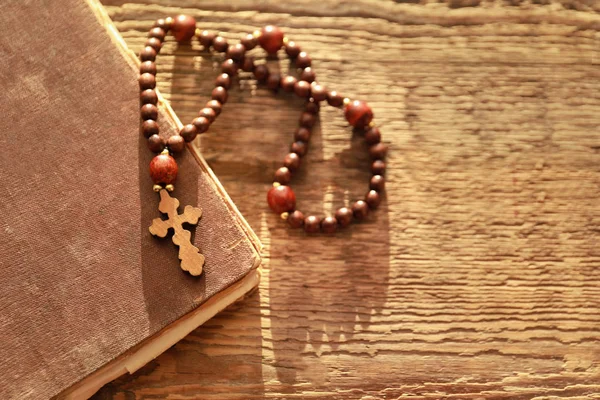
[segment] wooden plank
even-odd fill
[[[264,244],[264,274],[258,294],[213,319],[143,369],[102,389],[96,398],[299,398],[476,398],[599,398],[600,388],[600,205],[600,9],[595,1],[500,2],[496,1],[406,2],[331,1],[255,2],[179,1],[181,8],[107,0],[108,10],[131,49],[140,49],[153,18],[185,12],[197,16],[202,29],[217,30],[232,40],[267,23],[278,24],[311,55],[320,82],[351,97],[370,102],[390,148],[386,200],[370,220],[333,237],[310,237],[290,229],[267,209],[265,198],[274,172],[286,153],[299,113],[300,101],[288,95],[274,96],[246,76],[232,91],[220,119],[199,142],[203,155]],[[293,183],[302,211],[324,214],[364,194],[369,176],[365,149],[359,139],[353,139],[339,112],[325,107],[300,174]],[[198,47],[179,49],[169,42],[160,57],[159,87],[183,121],[190,121],[208,98],[220,57],[198,54]]]

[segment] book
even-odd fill
[[[127,47],[97,0],[59,0],[41,4],[11,0],[3,4],[0,20],[6,28],[0,39],[0,102],[4,117],[0,119],[1,169],[4,189],[0,191],[0,239],[2,284],[0,295],[0,399],[88,398],[104,384],[125,373],[133,373],[225,307],[243,297],[257,286],[260,274],[260,243],[203,159],[196,145],[178,155],[179,173],[174,194],[182,204],[200,207],[204,213],[198,225],[191,227],[193,244],[205,255],[204,273],[196,278],[180,270],[177,247],[167,238],[153,238],[148,229],[153,219],[159,217],[159,196],[153,192],[147,165],[153,156],[139,131],[138,58]],[[182,123],[160,95],[158,123],[166,138],[179,130]]]

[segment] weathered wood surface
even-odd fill
[[[259,292],[234,309],[225,311],[134,375],[104,387],[96,398],[134,399],[157,398],[387,398],[503,398],[507,399],[600,398],[600,76],[600,2],[583,0],[407,2],[329,1],[177,1],[177,7],[106,0],[105,5],[131,48],[139,49],[154,18],[186,11],[200,18],[202,29],[219,30],[232,40],[267,23],[278,24],[312,55],[319,81],[351,97],[368,100],[390,146],[387,198],[370,220],[334,237],[309,237],[290,229],[267,209],[265,198],[273,173],[283,159],[299,114],[299,101],[287,95],[274,96],[246,77],[232,91],[222,115],[201,142],[203,154],[265,245],[264,276]],[[294,182],[301,210],[326,213],[365,192],[369,175],[363,144],[352,138],[338,111],[325,108],[301,173]],[[167,43],[160,59],[159,86],[183,121],[190,121],[208,98],[220,56],[208,57]]]

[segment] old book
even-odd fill
[[[153,192],[147,168],[152,155],[139,133],[137,59],[127,48],[97,1],[63,0],[42,3],[12,0],[4,3],[0,21],[5,28],[0,38],[1,145],[0,168],[4,182],[0,195],[0,238],[2,285],[0,291],[0,399],[87,398],[107,382],[127,372],[134,372],[219,311],[257,287],[260,243],[195,148],[191,147],[178,157],[180,172],[174,193],[183,205],[196,205],[205,211],[197,227],[191,227],[194,243],[206,257],[203,275],[195,278],[180,270],[176,247],[169,238],[156,239],[148,231],[152,219],[159,216],[157,194]],[[163,136],[173,135],[181,125],[168,105],[161,101],[159,122]]]

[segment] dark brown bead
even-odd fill
[[[301,51],[300,47],[294,42],[293,41],[289,41],[285,46],[285,50],[287,55],[292,59],[294,59],[298,56]]]
[[[307,150],[307,145],[305,142],[301,141],[297,141],[291,144],[290,151],[297,154],[302,157],[306,154]]]
[[[286,92],[293,92],[294,90],[294,86],[298,80],[294,77],[289,75],[284,77],[283,77],[281,81],[281,88]]]
[[[226,39],[224,37],[220,36],[216,36],[212,42],[213,49],[219,52],[226,52],[228,47],[228,43]]]
[[[155,105],[151,104],[145,104],[141,106],[140,110],[141,118],[144,120],[157,120],[158,116],[158,109]]]
[[[201,109],[199,113],[200,118],[201,117],[204,117],[209,120],[210,123],[214,122],[214,121],[216,118],[216,112],[211,108],[206,107],[202,109]]]
[[[157,71],[156,65],[154,61],[145,61],[141,63],[140,68],[140,74],[148,73],[154,75],[156,75]]]
[[[376,159],[385,159],[386,155],[387,155],[388,147],[384,144],[380,142],[370,147],[369,152],[371,158]]]
[[[316,74],[312,68],[310,67],[306,67],[308,68],[304,68],[302,72],[301,71],[300,79],[306,81],[310,83],[314,82],[316,78]]]
[[[287,221],[291,228],[299,228],[303,226],[305,217],[303,213],[297,210],[295,210],[289,214]]]
[[[240,40],[241,44],[245,47],[245,49],[249,51],[256,47],[258,43],[258,41],[256,37],[252,34],[247,34]]]
[[[305,105],[305,111],[310,113],[312,114],[316,114],[319,112],[320,108],[319,104],[313,101],[308,101]]]
[[[371,178],[370,183],[370,189],[375,190],[379,192],[383,191],[385,188],[385,179],[383,176],[379,175],[375,175]]]
[[[156,79],[154,75],[149,73],[144,73],[139,76],[138,80],[140,89],[142,90],[149,89],[154,89],[156,85]]]
[[[222,109],[222,105],[219,101],[215,100],[211,100],[207,102],[205,106],[207,108],[211,108],[215,112],[215,116],[217,116],[221,113]]]
[[[254,62],[254,58],[251,56],[246,55],[244,58],[243,62],[241,64],[241,69],[246,72],[253,72],[255,64]]]
[[[312,60],[310,56],[305,52],[301,51],[298,55],[295,60],[296,66],[299,68],[303,69],[308,67],[311,66]]]
[[[152,120],[145,120],[141,125],[141,130],[144,137],[148,138],[155,134],[159,134],[159,127],[156,121]]]
[[[302,98],[306,98],[310,97],[311,89],[310,83],[309,83],[305,81],[297,81],[294,86],[294,91],[296,95]]]
[[[180,134],[186,142],[190,142],[194,140],[196,137],[198,133],[196,126],[192,124],[187,124],[189,125],[186,125],[181,129]]]
[[[153,25],[153,27],[157,27],[162,29],[166,32],[167,32],[171,29],[172,25],[172,19],[161,19],[163,18],[156,20]]]
[[[140,53],[140,60],[143,61],[155,61],[157,54],[156,50],[150,46],[146,46]]]
[[[367,144],[371,145],[379,143],[381,140],[381,135],[380,130],[376,127],[370,127],[365,133],[364,137]]]
[[[164,143],[163,139],[157,134],[153,134],[155,135],[150,136],[147,141],[148,147],[152,152],[159,153],[163,150],[165,146]]]
[[[370,190],[366,195],[365,197],[365,201],[371,210],[372,209],[376,209],[379,205],[381,201],[381,200],[380,196],[378,192],[374,190]]]
[[[362,220],[366,218],[368,214],[369,208],[366,202],[362,200],[360,200],[355,202],[352,206],[352,210],[354,218],[358,220]]]
[[[227,89],[221,86],[218,86],[213,89],[211,96],[213,100],[216,100],[223,104],[227,103],[228,96]]]
[[[174,158],[167,154],[159,154],[152,159],[150,163],[150,174],[152,179],[155,184],[169,184],[173,183],[176,179],[178,171],[178,167],[176,162]]]
[[[283,45],[284,33],[277,26],[269,25],[264,27],[261,31],[261,36],[257,39],[260,45],[267,53],[272,54],[276,53]]]
[[[321,221],[319,217],[315,216],[309,216],[305,218],[304,223],[304,228],[305,232],[310,233],[318,233],[320,230],[320,223]]]
[[[215,85],[224,87],[225,89],[229,89],[231,85],[231,79],[228,73],[221,73],[215,80]]]
[[[345,227],[349,226],[353,219],[353,214],[352,210],[346,207],[341,207],[343,208],[338,209],[335,214],[335,217],[340,227]]]
[[[211,47],[216,36],[216,34],[212,32],[205,30],[203,31],[202,31],[198,37],[198,39],[201,44],[204,48],[206,50],[210,48]]]
[[[329,216],[330,217],[325,217],[321,222],[321,229],[324,233],[331,234],[335,233],[337,229],[338,223],[336,219],[336,218]]]
[[[166,34],[165,30],[159,27],[154,27],[149,31],[148,36],[150,38],[156,38],[160,40],[161,42],[165,40]]]
[[[303,112],[301,115],[299,122],[300,125],[307,128],[312,128],[314,125],[316,121],[316,117],[313,113]]]
[[[161,40],[157,38],[151,37],[152,38],[148,38],[145,44],[145,46],[151,47],[155,50],[157,54],[160,52],[162,46],[162,42]]]
[[[343,100],[344,100],[343,96],[338,93],[335,91],[332,91],[328,92],[327,97],[328,104],[334,107],[339,107],[343,105]]]
[[[267,66],[263,64],[261,64],[254,67],[254,75],[258,82],[266,82],[269,75],[269,71]]]
[[[222,72],[227,74],[231,77],[236,75],[237,73],[238,68],[235,62],[231,59],[227,59],[222,63],[221,68]]]
[[[290,153],[285,156],[283,164],[286,167],[291,171],[293,172],[295,171],[299,168],[300,164],[300,157],[295,153]]]
[[[386,170],[386,165],[384,161],[380,160],[376,160],[372,163],[371,168],[371,170],[374,175],[384,175]]]
[[[226,58],[227,57],[234,60],[234,61],[239,63],[243,60],[245,53],[246,50],[243,44],[239,43],[238,43],[228,47],[226,54]]]
[[[190,41],[194,37],[196,28],[196,22],[194,18],[190,16],[186,15],[179,15],[175,17],[171,29],[173,35],[178,43]]]
[[[326,88],[319,84],[315,82],[314,81],[311,85],[311,95],[312,97],[317,103],[323,101],[327,99],[327,93],[328,95]]]
[[[197,131],[197,134],[201,134],[206,132],[209,129],[210,125],[210,121],[205,117],[196,117],[192,122],[192,124],[196,127]]]
[[[283,185],[286,185],[290,183],[291,179],[291,171],[286,167],[280,167],[275,173],[274,181],[279,183]]]
[[[177,153],[178,153],[184,150],[185,146],[185,139],[181,136],[177,134],[170,136],[167,141],[167,145],[172,152]]]
[[[308,142],[310,138],[311,134],[310,130],[304,127],[300,127],[295,131],[294,135],[294,139],[297,141],[301,141]]]
[[[143,90],[140,94],[140,98],[141,104],[151,104],[156,105],[158,102],[158,97],[156,91],[152,89],[145,89],[147,90]]]
[[[266,84],[268,88],[275,91],[278,90],[278,89],[280,85],[281,77],[279,73],[270,73],[266,81]]]
[[[267,200],[268,204],[272,211],[278,214],[293,211],[295,207],[296,201],[295,195],[293,191],[289,186],[283,185],[278,185],[280,186],[275,186],[270,189],[267,195]]]
[[[364,102],[359,100],[355,100],[347,104],[344,110],[345,117],[349,124],[355,127],[361,128],[369,125],[373,118],[373,113],[370,107]]]

